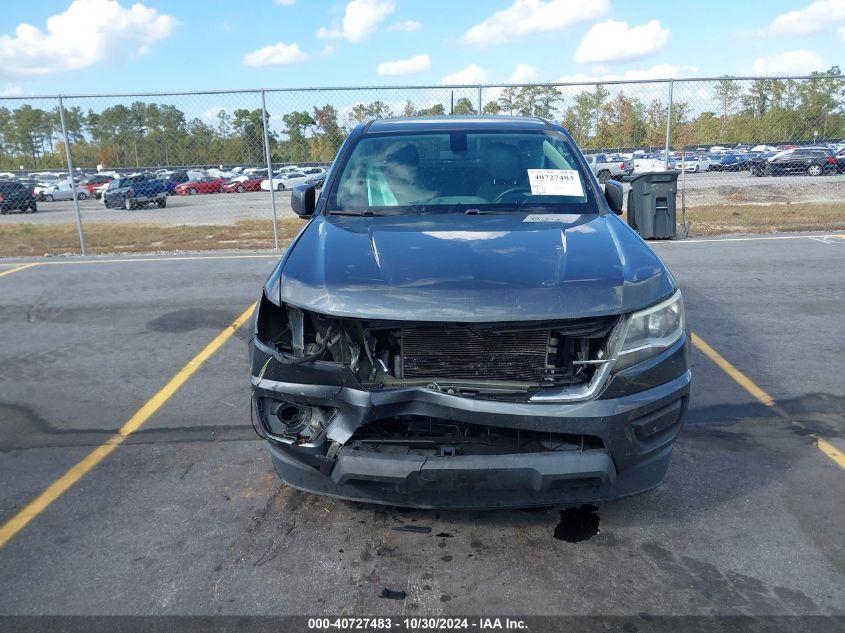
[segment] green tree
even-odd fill
[[[472,103],[470,99],[466,97],[461,97],[454,105],[453,110],[453,114],[458,115],[474,115],[478,113]]]
[[[312,160],[323,162],[329,162],[333,161],[345,137],[344,133],[339,124],[337,111],[334,106],[327,104],[321,108],[315,107],[313,117],[316,127],[316,134],[312,137],[310,155]]]
[[[494,101],[490,101],[484,105],[482,112],[487,115],[497,115],[501,113],[501,108],[498,102]]]
[[[717,81],[714,91],[714,98],[719,105],[722,118],[719,136],[719,141],[723,142],[728,117],[735,109],[737,105],[741,102],[742,92],[741,86],[734,80],[727,76]]]
[[[443,104],[437,103],[428,108],[418,110],[417,116],[441,116],[446,114],[445,108]]]

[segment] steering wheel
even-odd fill
[[[528,196],[532,195],[529,187],[523,186],[519,186],[508,189],[504,191],[496,197],[493,203],[496,204],[502,202],[503,199],[509,195],[520,193],[524,196]]]

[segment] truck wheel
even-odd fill
[[[157,204],[159,208],[165,208],[167,204],[167,199],[165,198],[161,198],[157,200]]]
[[[605,170],[598,172],[598,180],[600,184],[605,184],[609,179],[610,181],[610,172],[606,170]]]
[[[124,199],[124,208],[127,210],[131,210],[135,208],[130,198],[129,199],[128,197]]]
[[[194,188],[190,188],[189,193],[189,195],[197,195],[197,190]]]
[[[47,195],[43,198],[48,202],[52,202],[53,200],[53,196],[51,195]]]

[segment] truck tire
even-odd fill
[[[127,197],[124,200],[124,209],[127,210],[131,210],[135,208],[135,206],[132,202],[131,198]]]
[[[54,201],[53,200],[53,196],[51,195],[48,195],[44,196],[45,201],[50,202]]]
[[[603,170],[598,173],[597,177],[600,184],[604,184],[611,179],[611,173],[607,170]]]
[[[167,204],[167,200],[165,196],[164,198],[160,198],[156,201],[159,208],[165,208]]]

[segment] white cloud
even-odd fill
[[[250,66],[281,65],[297,63],[303,62],[309,59],[309,55],[301,50],[298,44],[294,43],[290,45],[280,42],[273,45],[269,45],[256,50],[246,55],[243,60],[244,64]]]
[[[447,75],[442,78],[440,83],[444,85],[469,84],[477,84],[486,82],[489,76],[488,71],[474,64],[471,64],[465,68]]]
[[[296,0],[275,0],[276,4],[277,4],[281,6],[291,6],[295,4]]]
[[[362,41],[376,30],[377,25],[396,9],[394,0],[351,0],[346,7],[341,28],[320,28],[317,32],[317,36],[321,38],[344,38],[354,43]]]
[[[398,22],[390,25],[386,30],[391,32],[396,31],[406,32],[419,30],[423,27],[420,22],[413,20],[405,20],[407,21]]]
[[[329,44],[325,46],[324,47],[320,53],[321,55],[326,56],[333,54],[337,49],[334,45],[330,44]]]
[[[104,60],[112,61],[132,55],[140,55],[149,51],[151,43],[167,38],[180,23],[176,18],[139,3],[126,8],[116,0],[74,0],[64,12],[47,18],[46,31],[25,23],[18,25],[13,36],[0,35],[0,74],[25,76],[46,75],[65,70],[82,69]]]
[[[778,16],[769,26],[767,30],[770,34],[784,35],[782,34],[803,35],[821,32],[830,28],[838,23],[845,22],[845,0],[818,0],[802,9],[788,12]]]
[[[492,15],[469,29],[465,32],[463,38],[465,42],[479,46],[497,44],[533,33],[560,31],[576,24],[602,17],[608,13],[610,8],[609,0],[515,0],[509,7]]]
[[[663,63],[644,69],[628,70],[622,73],[613,73],[590,75],[580,73],[560,77],[555,81],[559,83],[599,82],[612,81],[630,81],[695,77],[699,71],[698,67],[691,66],[667,64]]]
[[[845,43],[845,27],[843,27],[838,30],[838,34],[839,34],[841,40]]]
[[[659,20],[652,20],[641,26],[630,26],[627,22],[612,20],[608,20],[594,25],[584,36],[575,52],[575,61],[582,63],[598,63],[617,62],[644,58],[660,51],[665,47],[671,30],[662,28]]]
[[[528,64],[520,63],[509,77],[509,83],[519,84],[522,83],[528,83],[536,80],[538,75],[536,68]]]
[[[756,75],[770,76],[779,75],[805,75],[815,71],[821,71],[826,69],[825,61],[819,54],[808,50],[796,50],[774,55],[758,57],[751,65],[751,74]]]
[[[383,62],[378,65],[377,71],[380,76],[393,76],[410,74],[422,72],[429,70],[431,66],[430,59],[427,54],[419,54],[406,59]]]
[[[11,97],[20,96],[23,94],[22,89],[20,85],[8,85],[0,90],[0,97]]]

